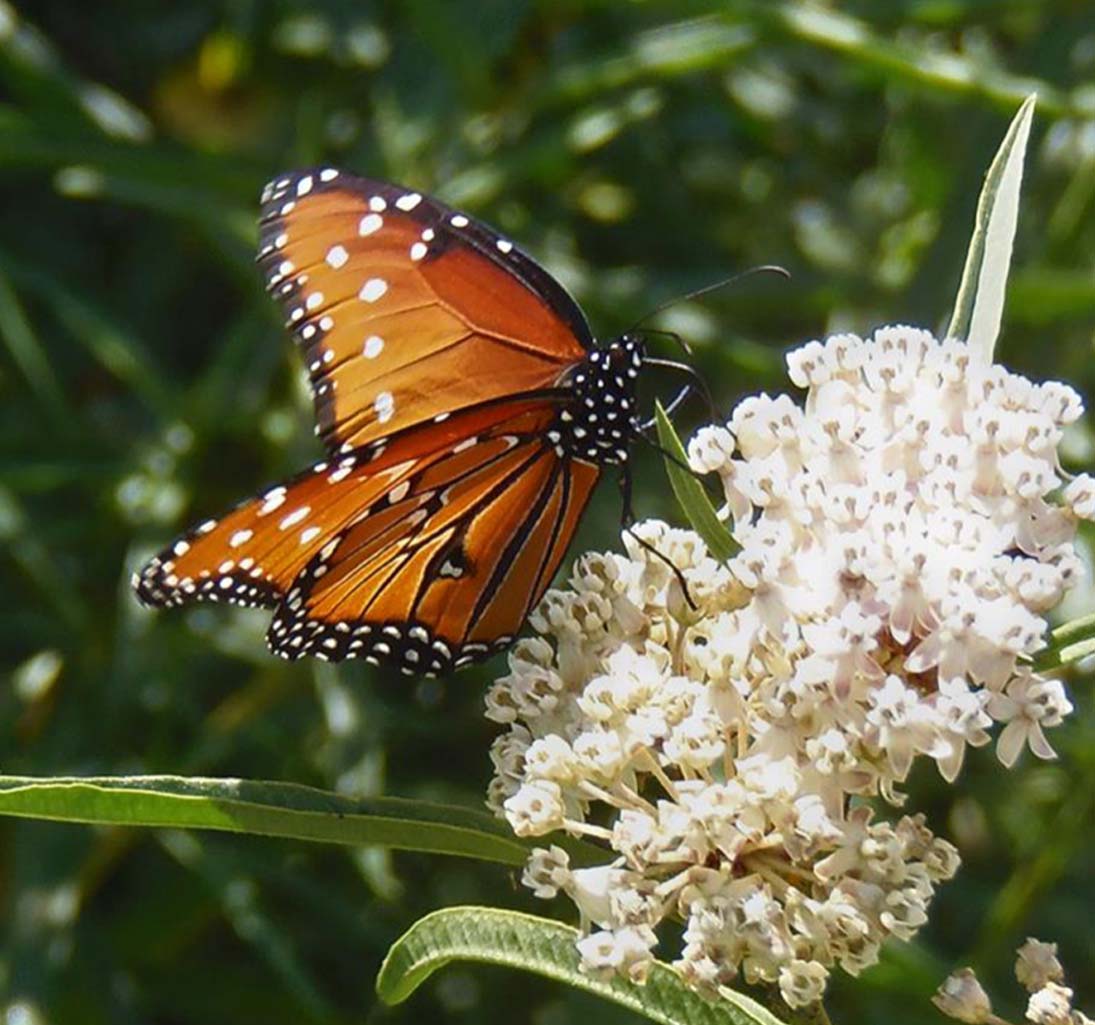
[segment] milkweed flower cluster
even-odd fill
[[[1064,969],[1057,957],[1057,945],[1030,938],[1018,949],[1014,970],[1016,977],[1029,994],[1025,1018],[1031,1025],[1092,1025],[1092,1019],[1072,1006],[1073,990],[1065,985]],[[947,1016],[970,1025],[1009,1025],[1006,1021],[993,1013],[990,999],[971,968],[965,968],[952,973],[939,988],[933,998],[935,1006]]]
[[[914,814],[883,820],[865,801],[875,796],[900,806],[900,786],[917,756],[933,759],[946,780],[958,776],[967,747],[987,744],[997,723],[996,752],[1007,766],[1028,746],[1039,757],[1053,756],[1046,733],[1072,710],[1060,682],[1033,673],[1027,658],[1043,644],[1047,613],[1082,573],[1073,542],[1078,518],[1095,517],[1095,481],[1085,475],[1066,482],[1055,453],[1064,428],[1083,411],[1078,395],[1062,383],[1035,384],[998,366],[978,366],[966,345],[908,327],[887,327],[867,340],[848,334],[805,345],[788,356],[790,378],[807,392],[804,405],[762,394],[742,401],[726,427],[704,428],[688,446],[694,469],[719,475],[726,495],[725,516],[740,550],[725,566],[714,560],[697,534],[649,521],[638,532],[664,559],[625,535],[626,555],[591,553],[577,559],[567,588],[548,592],[531,621],[539,636],[519,642],[487,698],[487,716],[509,728],[495,740],[488,804],[523,837],[539,837],[561,829],[605,844],[606,864],[574,868],[559,846],[537,848],[523,880],[541,898],[563,892],[576,903],[584,926],[579,946],[584,970],[643,979],[664,918],[684,921],[683,946],[674,964],[697,989],[712,991],[738,977],[778,984],[787,1003],[801,1007],[819,998],[834,965],[855,974],[873,963],[885,938],[911,938],[925,921],[935,886],[957,871],[957,851]]]

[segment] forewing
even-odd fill
[[[527,255],[477,221],[411,190],[329,169],[311,169],[282,176],[267,187],[261,208],[259,260],[269,289],[281,305],[292,333],[302,348],[314,393],[317,430],[331,451],[362,446],[392,432],[487,401],[553,388],[567,368],[583,358],[592,342],[584,317],[566,291]]]

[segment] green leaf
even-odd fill
[[[878,18],[859,18],[838,9],[838,5],[823,6],[803,3],[799,0],[734,0],[729,18],[746,11],[776,31],[810,47],[814,51],[828,50],[841,56],[843,67],[856,69],[858,73],[870,72],[884,81],[914,86],[926,95],[941,98],[948,94],[981,97],[1008,110],[1031,93],[1032,84],[1037,84],[1045,111],[1057,117],[1068,116],[1075,111],[1074,99],[1045,80],[1016,75],[987,65],[984,60],[927,45],[922,37],[896,38],[894,33],[877,31]]]
[[[1014,117],[989,169],[978,202],[973,234],[970,241],[953,314],[947,332],[949,337],[967,339],[975,358],[986,364],[991,363],[994,348],[999,332],[1017,222],[1024,160],[1036,99],[1033,93],[1023,103]]]
[[[658,402],[655,410],[656,424],[659,442],[665,453],[665,467],[674,493],[692,527],[702,538],[713,556],[725,564],[740,548],[718,516],[716,511],[705,490],[693,474],[684,468],[687,463],[687,456],[684,448],[662,405]]]
[[[41,778],[0,776],[0,815],[80,823],[208,829],[343,844],[372,844],[401,849],[469,857],[510,865],[522,865],[528,856],[528,846],[514,836],[503,823],[483,812],[427,802],[390,798],[356,800],[306,786],[277,782],[166,776]],[[567,838],[555,840],[584,863],[604,859],[598,849]]]
[[[1061,625],[1051,631],[1049,643],[1046,648],[1036,654],[1034,660],[1034,670],[1041,672],[1057,669],[1085,658],[1095,653],[1095,614],[1090,614]]]
[[[574,928],[537,917],[505,910],[479,907],[459,907],[439,910],[417,921],[389,950],[375,984],[380,998],[389,1005],[403,1002],[433,973],[456,959],[519,968],[597,995],[666,1025],[781,1025],[780,1020],[753,999],[724,988],[721,1001],[708,1001],[686,986],[676,972],[665,964],[655,963],[645,984],[640,986],[615,977],[604,981],[581,973],[575,943],[579,934]]]
[[[35,396],[54,421],[63,423],[67,412],[65,399],[46,352],[31,325],[28,317],[16,293],[4,275],[0,271],[0,338],[6,346],[13,361],[20,369]]]

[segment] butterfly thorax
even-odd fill
[[[562,382],[570,394],[547,435],[557,453],[601,465],[617,465],[627,462],[628,443],[638,424],[636,413],[636,384],[643,357],[643,344],[635,335],[623,335],[601,348],[594,349],[587,358],[570,370]]]

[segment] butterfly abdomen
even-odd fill
[[[572,395],[560,410],[547,436],[559,456],[567,456],[600,465],[621,465],[628,460],[629,442],[637,426],[635,388],[643,357],[642,341],[635,335],[624,335],[602,348],[593,351],[567,375],[566,384],[572,391]]]

